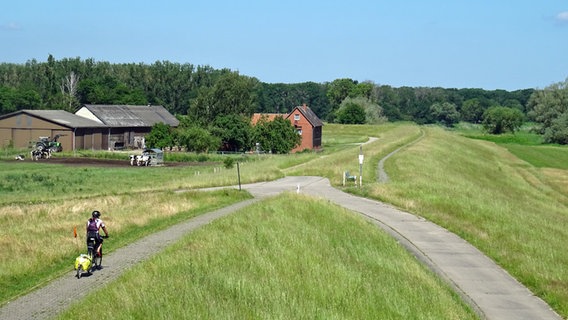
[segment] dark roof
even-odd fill
[[[145,106],[123,105],[84,105],[91,113],[105,124],[112,127],[150,127],[158,123],[163,123],[175,127],[179,125],[179,121],[162,106]]]
[[[315,127],[323,126],[323,123],[319,118],[310,108],[305,105],[301,106],[298,106],[294,109],[290,113],[289,117],[293,114],[294,110],[299,110],[308,121]]]
[[[0,116],[0,120],[6,118],[19,114],[23,113],[31,115],[44,120],[70,128],[79,128],[108,127],[105,125],[90,119],[85,118],[63,110],[32,110],[24,109],[8,114]]]

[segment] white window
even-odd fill
[[[302,130],[300,127],[298,130],[297,128],[297,133],[300,135],[302,135]]]
[[[295,114],[294,116],[294,120],[297,121],[301,120],[300,119],[300,114]]]

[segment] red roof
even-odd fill
[[[252,125],[256,125],[261,118],[265,117],[267,121],[272,121],[278,116],[282,117],[287,116],[283,114],[269,113],[254,113],[251,120]]]

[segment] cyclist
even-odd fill
[[[100,219],[101,213],[96,210],[92,212],[92,217],[88,219],[86,224],[87,242],[89,237],[94,237],[96,240],[96,255],[100,255],[103,239],[98,231],[102,228],[105,234],[105,238],[109,236],[104,222]]]

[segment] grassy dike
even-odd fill
[[[59,319],[75,319],[84,315],[86,305],[100,305],[105,307],[97,309],[97,316],[110,319],[363,319],[475,319],[476,315],[453,291],[397,244],[395,240],[359,216],[322,200],[318,200],[295,194],[284,194],[277,197],[255,204],[228,217],[214,222],[190,234],[164,252],[134,267],[115,282],[95,292],[63,314]]]
[[[469,139],[440,128],[424,127],[425,137],[396,154],[386,162],[386,169],[392,179],[388,184],[370,184],[360,192],[367,196],[391,203],[404,210],[418,214],[459,235],[489,256],[549,304],[564,317],[568,316],[568,253],[565,246],[568,241],[568,171],[557,163],[568,163],[568,148],[503,144]]]
[[[367,136],[378,137],[377,141],[364,145],[363,189],[348,185],[345,190],[367,197],[390,203],[404,210],[424,217],[452,231],[476,246],[553,307],[563,318],[568,316],[568,254],[565,249],[568,237],[568,147],[540,145],[539,138],[526,132],[502,136],[486,136],[479,129],[450,131],[442,128],[399,124],[384,131],[375,127],[349,126],[349,136],[354,137],[366,132]],[[341,150],[330,159],[315,159],[304,165],[287,169],[287,174],[325,175],[338,187],[341,183],[341,171],[358,172],[359,145]],[[384,165],[391,181],[387,183],[378,183],[377,165],[380,159],[400,146],[399,150]],[[326,129],[336,134],[340,126],[330,125]]]

